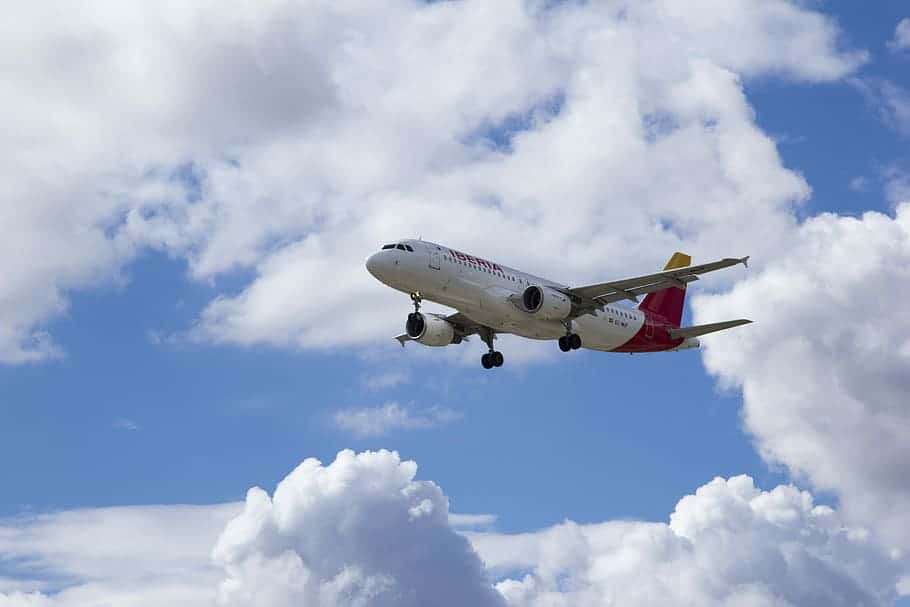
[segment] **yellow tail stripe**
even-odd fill
[[[664,269],[665,271],[689,266],[691,262],[691,257],[685,253],[675,252],[667,263]]]

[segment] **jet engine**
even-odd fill
[[[455,334],[454,327],[444,319],[434,315],[428,315],[418,312],[409,313],[406,323],[406,331],[408,336],[420,343],[427,346],[446,346],[461,341]]]
[[[522,295],[522,304],[525,310],[543,320],[562,321],[569,317],[572,311],[572,304],[570,298],[564,294],[550,287],[532,285],[525,289]]]

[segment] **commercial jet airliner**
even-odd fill
[[[494,347],[495,335],[509,333],[532,339],[555,340],[563,352],[585,348],[602,351],[632,353],[680,350],[700,347],[698,336],[750,323],[746,318],[690,327],[680,327],[687,284],[705,273],[740,264],[747,265],[748,257],[730,258],[690,267],[691,257],[675,252],[662,272],[631,278],[584,286],[570,287],[428,241],[409,239],[386,245],[366,260],[367,270],[382,283],[411,295],[414,307],[405,324],[406,332],[396,337],[403,347],[408,340],[431,346],[444,346],[460,343],[469,336],[477,334],[489,348],[480,361],[485,369],[502,366],[504,358]],[[456,313],[447,316],[420,312],[423,298],[456,309]],[[626,299],[638,303],[640,295],[646,295],[636,309],[616,303]]]

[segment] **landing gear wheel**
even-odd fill
[[[502,354],[494,349],[493,345],[495,337],[493,330],[488,327],[483,327],[479,332],[481,338],[490,350],[482,356],[481,361],[482,365],[485,369],[489,369],[493,367],[498,367],[502,366],[504,359]]]
[[[561,336],[558,340],[559,349],[563,352],[567,352],[571,350],[571,346],[569,343],[568,336]]]
[[[567,336],[567,340],[569,345],[570,345],[571,349],[576,350],[580,348],[582,344],[580,336],[577,334],[572,334]]]

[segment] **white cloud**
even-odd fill
[[[10,128],[0,150],[6,199],[0,218],[7,231],[0,253],[8,262],[0,289],[0,361],[41,360],[63,352],[41,328],[65,311],[71,291],[122,283],[122,267],[149,246],[188,260],[192,278],[215,281],[232,268],[251,268],[257,277],[239,293],[223,294],[205,308],[190,335],[208,342],[326,348],[386,340],[408,307],[406,300],[375,284],[362,268],[363,258],[385,239],[418,233],[549,273],[559,269],[548,251],[560,250],[577,271],[565,280],[600,279],[616,273],[650,269],[682,242],[698,256],[728,249],[738,240],[755,255],[778,246],[792,222],[789,207],[809,195],[804,180],[783,168],[772,141],[756,127],[739,79],[773,74],[807,82],[841,79],[864,61],[864,54],[841,50],[833,20],[784,0],[698,0],[681,9],[676,1],[549,4],[518,0],[420,4],[401,0],[376,5],[349,0],[294,4],[270,0],[251,7],[241,2],[143,5],[97,0],[79,5],[20,4],[0,28],[0,52],[11,59],[0,87]],[[529,131],[513,134],[510,154],[489,147],[481,133],[527,113]],[[635,244],[649,241],[646,257]]]
[[[786,465],[795,476],[808,478],[816,488],[835,492],[846,518],[874,527],[887,544],[910,551],[910,412],[906,406],[910,383],[910,308],[905,304],[910,294],[910,204],[898,205],[894,217],[868,212],[859,219],[824,214],[805,221],[791,247],[781,252],[774,265],[752,273],[728,293],[694,299],[695,322],[747,316],[756,322],[745,330],[706,337],[704,363],[726,385],[742,387],[745,428],[755,436],[756,446],[766,459]]]
[[[329,466],[309,458],[280,483],[271,498],[259,488],[249,491],[244,512],[227,526],[214,551],[214,558],[227,573],[219,588],[217,604],[278,607],[305,604],[325,607],[345,605],[381,606],[460,605],[494,606],[504,604],[486,578],[481,562],[466,541],[449,527],[447,499],[434,483],[415,480],[416,465],[386,451],[356,454],[343,450]]]
[[[904,560],[887,555],[870,532],[845,524],[836,510],[815,504],[811,495],[788,485],[761,492],[747,476],[713,480],[679,502],[668,523],[617,520],[583,526],[569,521],[532,533],[456,532],[452,528],[459,519],[468,526],[491,525],[493,516],[460,517],[449,513],[447,499],[435,483],[416,480],[416,465],[386,451],[356,454],[344,450],[328,466],[309,458],[283,480],[271,496],[258,488],[250,489],[244,505],[133,507],[77,511],[0,521],[0,561],[20,567],[16,577],[0,582],[0,607],[174,606],[332,606],[487,605],[522,607],[582,607],[607,604],[640,605],[884,605],[893,600]]]
[[[140,427],[137,423],[127,418],[117,418],[114,423],[114,428],[123,430],[132,431],[137,431]]]
[[[371,374],[364,378],[362,382],[365,388],[371,392],[376,392],[396,387],[410,382],[410,374],[405,371],[396,369],[387,370]]]
[[[491,528],[495,523],[498,517],[492,514],[459,514],[450,512],[448,516],[449,524],[454,528],[462,530],[472,529]]]
[[[472,534],[471,541],[489,566],[505,575],[497,586],[512,607],[582,607],[602,605],[731,605],[754,606],[787,605],[888,605],[895,599],[898,566],[863,531],[845,527],[833,509],[815,505],[811,496],[790,486],[780,486],[766,493],[755,488],[749,476],[715,479],[679,502],[668,524],[624,521],[585,525],[569,522],[537,532],[517,535]]]
[[[885,193],[886,197],[892,204],[897,205],[904,203],[910,203],[910,174],[905,170],[897,166],[891,166],[886,169],[883,175],[885,182]]]
[[[867,191],[869,186],[869,181],[866,177],[862,176],[856,176],[849,181],[849,186],[850,190],[860,193]]]
[[[358,437],[382,436],[397,430],[410,430],[427,429],[447,424],[462,418],[462,413],[448,408],[436,406],[420,410],[412,407],[403,406],[396,402],[389,402],[381,406],[343,409],[333,414],[333,422],[339,429],[349,432]]]
[[[898,24],[895,29],[895,33],[893,39],[889,42],[889,46],[894,52],[910,49],[910,18],[903,18]]]
[[[889,80],[872,78],[852,78],[851,82],[863,95],[869,104],[879,115],[883,122],[891,128],[903,135],[910,135],[910,91]]]
[[[208,506],[145,506],[85,509],[0,520],[0,562],[9,578],[6,583],[0,581],[0,607],[81,607],[91,605],[117,605],[121,607],[198,607],[214,601],[220,571],[209,562],[210,550],[220,531],[243,508],[239,503]]]

